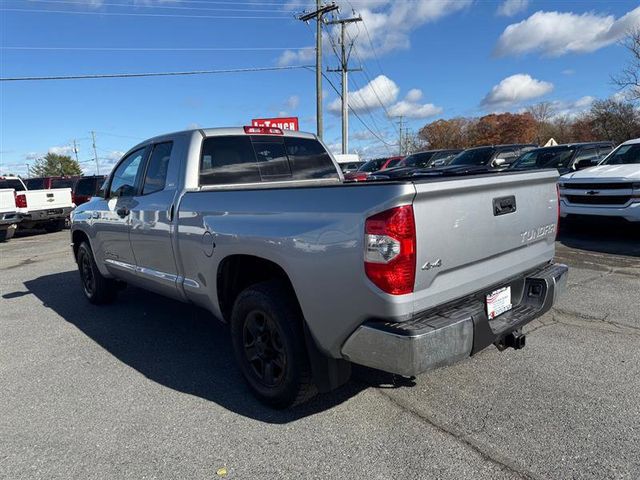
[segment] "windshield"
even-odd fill
[[[0,189],[13,189],[16,191],[21,191],[25,190],[25,188],[22,182],[18,179],[0,179]]]
[[[30,179],[26,179],[24,182],[27,188],[27,189],[31,190],[44,189],[45,187],[45,183],[43,178],[32,178]]]
[[[613,165],[636,164],[640,164],[640,144],[633,144],[629,145],[622,145],[615,150],[608,156],[604,160],[600,165]]]
[[[363,172],[371,172],[378,171],[381,167],[385,160],[386,159],[376,159],[368,161],[359,168],[358,171]]]
[[[479,166],[487,164],[493,155],[494,149],[493,147],[484,147],[480,148],[476,148],[467,150],[461,153],[454,158],[450,165],[474,165]]]
[[[428,166],[430,160],[433,156],[435,152],[423,152],[419,153],[413,154],[407,157],[401,162],[401,166],[408,167],[424,168]]]
[[[571,159],[575,151],[575,148],[565,147],[559,148],[548,148],[532,150],[524,154],[514,163],[513,168],[527,168],[531,169],[538,168],[568,168]]]
[[[52,189],[61,188],[72,188],[74,184],[75,180],[76,179],[53,179],[51,182],[51,187]]]
[[[387,163],[385,168],[391,168],[398,165],[401,160],[400,158],[392,160],[391,160]]]

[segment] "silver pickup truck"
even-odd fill
[[[113,169],[100,195],[73,211],[71,229],[73,252],[79,268],[83,292],[92,304],[111,302],[125,283],[206,308],[229,325],[236,360],[251,390],[261,400],[280,409],[304,401],[316,392],[334,389],[349,379],[353,362],[407,377],[461,360],[493,344],[500,348],[525,346],[521,327],[549,310],[566,283],[567,267],[553,263],[558,207],[555,170],[491,173],[481,169],[432,169],[428,174],[385,181],[346,183],[336,162],[315,135],[263,127],[191,130],[152,138],[132,148]]]

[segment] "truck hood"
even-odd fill
[[[561,180],[580,180],[591,179],[596,180],[600,179],[628,181],[640,180],[640,164],[629,164],[627,165],[603,165],[589,168],[565,175],[561,176]]]

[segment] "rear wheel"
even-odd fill
[[[242,372],[252,392],[263,402],[275,408],[284,408],[302,403],[314,396],[317,391],[313,382],[302,329],[302,319],[293,296],[280,281],[269,281],[250,286],[239,295],[234,305],[231,322],[231,332],[235,356]]]
[[[7,241],[13,237],[16,230],[17,225],[11,225],[6,229],[4,229],[0,230],[0,242],[4,242]]]
[[[77,262],[84,294],[89,301],[94,304],[103,304],[112,302],[115,298],[117,294],[118,288],[116,281],[104,277],[99,271],[95,262],[93,254],[90,247],[87,242],[82,242],[78,249],[77,256]]]
[[[65,219],[61,219],[57,220],[51,221],[44,225],[44,228],[46,232],[51,233],[58,232],[62,230],[65,226]]]

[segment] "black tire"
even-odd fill
[[[61,231],[65,226],[65,219],[59,219],[61,220],[57,220],[51,221],[49,222],[44,225],[44,228],[47,233],[53,233]]]
[[[265,404],[275,408],[285,408],[303,403],[313,397],[317,392],[313,379],[306,350],[302,324],[303,320],[293,295],[282,282],[276,280],[256,284],[241,292],[234,305],[231,320],[231,335],[236,360],[248,385],[256,397]]]
[[[14,236],[16,229],[16,225],[12,225],[5,229],[0,230],[0,242],[4,242],[9,240],[10,239]]]
[[[82,288],[86,298],[93,304],[104,304],[113,302],[117,296],[118,288],[116,281],[105,277],[100,273],[97,266],[91,249],[87,242],[82,242],[78,249],[76,258],[78,266]]]

